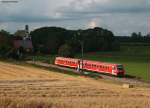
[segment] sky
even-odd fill
[[[52,26],[63,27],[67,29],[84,29],[97,27],[101,27],[110,30],[116,35],[118,36],[131,35],[132,32],[143,32],[141,33],[146,34],[150,33],[150,0],[16,0],[19,2],[1,2],[4,1],[17,1],[15,0],[0,0],[0,29],[4,29],[12,33],[19,29],[24,29],[25,24],[29,25],[31,31],[32,30],[33,30],[40,27],[47,26]]]

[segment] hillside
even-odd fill
[[[136,87],[131,89],[125,89],[120,85],[105,82],[105,81],[101,80],[97,80],[89,78],[77,76],[71,76],[59,73],[54,72],[33,67],[16,65],[8,63],[0,62],[0,108],[23,108],[21,107],[28,108],[83,108],[132,108],[149,108],[150,106],[150,88],[140,88]]]

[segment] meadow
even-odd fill
[[[147,80],[147,81],[149,80],[150,82],[150,46],[122,46],[121,49],[121,51],[115,52],[100,52],[90,53],[84,54],[84,58],[86,59],[102,61],[107,62],[109,62],[123,64],[125,68],[126,72],[126,74],[137,77],[137,78]]]
[[[107,52],[109,51],[101,52],[103,51],[96,52],[84,53],[84,59],[94,60],[99,61],[109,62],[114,63],[123,64],[125,68],[126,72],[127,75],[134,76],[138,78],[143,80],[150,81],[150,46],[137,45],[137,46],[132,45],[130,46],[121,46],[121,50],[119,51],[113,51]],[[36,60],[48,63],[53,63],[55,56],[51,55],[39,55],[41,56],[36,56],[32,57],[33,60],[33,57],[36,62]],[[77,58],[81,58],[81,54],[77,54],[76,56]]]

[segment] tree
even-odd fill
[[[136,38],[134,37],[138,37],[138,34],[134,32],[131,34],[131,37]]]
[[[108,30],[101,28],[97,27],[93,29],[79,30],[67,30],[62,28],[56,27],[44,27],[35,30],[31,32],[32,41],[34,48],[35,52],[37,52],[40,50],[41,53],[57,54],[58,50],[62,45],[67,44],[72,48],[74,52],[80,52],[81,50],[81,48],[80,41],[84,42],[84,52],[99,51],[103,51],[103,50],[107,51],[108,50],[112,50],[112,44],[114,40],[114,36],[112,32]]]
[[[143,40],[143,38],[141,32],[137,33],[133,32],[131,36],[131,40],[134,42],[142,42]]]
[[[62,45],[59,49],[58,52],[59,57],[60,56],[67,57],[73,57],[74,55],[72,48],[67,44]]]
[[[119,41],[115,40],[114,40],[112,44],[112,50],[115,51],[119,51],[120,49],[120,45]]]
[[[13,46],[12,43],[12,39],[9,33],[10,32],[4,31],[6,30],[1,30],[0,33],[0,55],[4,57],[9,56],[7,54],[9,51],[9,49],[10,51]]]
[[[35,51],[38,51],[40,49],[42,53],[47,53],[56,54],[58,51],[59,47],[63,44],[64,44],[68,37],[67,32],[65,29],[56,27],[42,27],[44,28],[40,28],[35,30],[31,32],[32,41]]]
[[[15,36],[20,37],[25,37],[26,35],[26,31],[24,30],[17,30],[14,34]]]

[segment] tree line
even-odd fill
[[[106,29],[105,29],[98,27],[92,29],[80,30],[68,30],[64,28],[56,27],[43,27],[34,30],[30,32],[30,36],[32,37],[32,43],[34,48],[33,53],[52,54],[64,56],[74,56],[74,54],[82,52],[81,51],[81,46],[84,47],[84,52],[88,52],[105,51],[109,51],[118,50],[120,49],[120,45],[119,43],[112,32]],[[10,53],[8,52],[17,52],[16,49],[13,48],[13,42],[14,36],[24,35],[23,34],[23,32],[17,32],[13,34],[11,34],[8,32],[4,30],[1,30],[0,33],[0,56],[6,56]]]
[[[146,35],[142,35],[142,33],[140,32],[138,33],[134,32],[130,35],[132,36],[116,36],[116,39],[121,42],[137,42],[146,43],[150,43],[150,33],[149,33]]]
[[[11,50],[13,45],[12,40],[12,35],[10,35],[10,33],[4,30],[0,30],[0,58],[2,56],[3,57],[7,57],[10,50]]]
[[[119,50],[120,46],[118,41],[116,39],[111,31],[99,27],[93,28],[95,29],[77,30],[68,30],[63,28],[57,27],[42,27],[31,32],[30,35],[32,36],[32,40],[35,52],[46,53],[63,55],[64,56],[74,56],[72,55],[78,52],[81,52],[81,46],[83,43],[84,51],[84,52],[88,52],[103,51]]]

